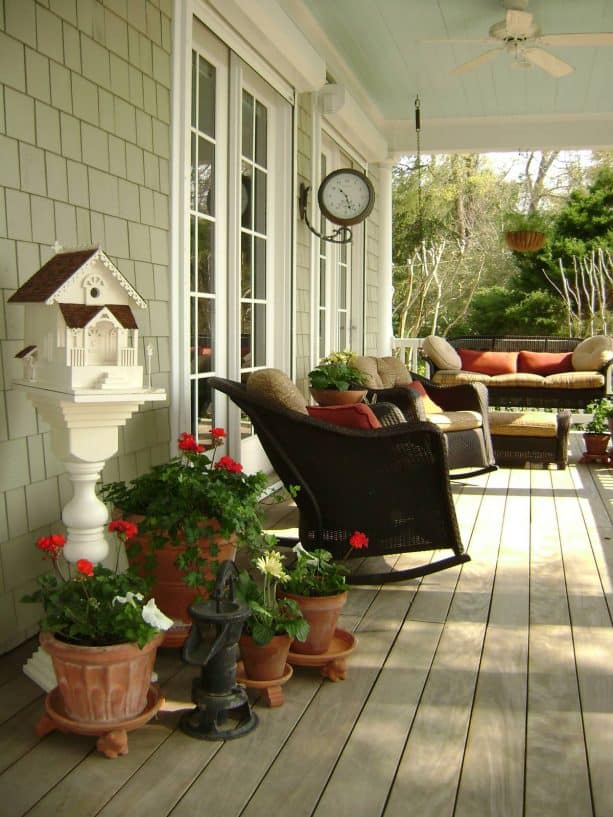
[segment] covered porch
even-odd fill
[[[42,691],[20,672],[32,649],[32,641],[0,658],[0,814],[81,817],[87,815],[265,817],[280,810],[296,817],[335,815],[426,817],[559,817],[611,817],[613,794],[609,779],[613,718],[611,575],[613,564],[613,481],[609,469],[579,464],[583,441],[573,432],[568,470],[502,469],[490,475],[453,484],[462,537],[473,560],[460,568],[404,583],[352,588],[342,624],[357,635],[359,646],[350,657],[347,680],[336,683],[321,680],[316,669],[298,667],[284,690],[284,706],[270,709],[256,702],[260,724],[249,736],[223,743],[189,739],[177,726],[181,710],[189,707],[192,669],[183,665],[177,651],[161,650],[156,667],[167,703],[157,719],[129,735],[129,755],[110,762],[95,751],[95,738],[55,733],[38,740],[33,729],[43,709]],[[269,524],[282,530],[295,524],[291,506],[273,506]]]

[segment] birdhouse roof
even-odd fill
[[[147,304],[99,247],[95,247],[86,249],[62,252],[55,255],[45,264],[8,299],[9,302],[36,303],[52,304],[70,279],[85,266],[96,260],[100,261],[120,283],[130,297],[143,309]]]
[[[15,355],[15,358],[21,359],[26,358],[38,349],[36,345],[28,345],[23,349]]]
[[[133,314],[129,306],[110,304],[92,306],[88,305],[60,303],[59,306],[66,324],[70,328],[83,328],[89,324],[102,310],[107,309],[115,318],[122,327],[128,329],[137,329],[137,324]]]

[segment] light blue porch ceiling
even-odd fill
[[[613,0],[489,0],[278,0],[326,57],[329,74],[352,94],[370,114],[386,138],[393,154],[415,148],[413,104],[416,93],[420,94],[422,109],[422,142],[424,150],[508,150],[551,147],[586,148],[613,147],[613,44],[573,46],[567,43],[527,42],[571,65],[573,72],[557,78],[538,67],[518,67],[516,59],[488,34],[491,26],[506,19],[507,8],[526,8],[543,35],[613,32]],[[501,52],[466,73],[453,74],[455,68],[500,45]]]

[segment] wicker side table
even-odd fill
[[[497,464],[502,465],[523,467],[526,462],[536,462],[545,466],[551,463],[556,463],[559,470],[565,469],[568,461],[568,438],[570,427],[570,412],[562,411],[557,414],[539,411],[489,411],[488,416],[492,441]]]

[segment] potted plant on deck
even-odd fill
[[[309,379],[310,393],[319,405],[326,405],[349,404],[359,402],[365,397],[367,391],[364,387],[365,375],[351,363],[356,355],[350,351],[333,353],[323,358],[315,368],[308,375]]]
[[[518,211],[512,211],[505,216],[504,223],[504,235],[507,246],[517,252],[536,252],[544,246],[548,227],[546,218],[538,212],[523,213]]]
[[[308,636],[308,625],[295,601],[290,599],[277,597],[277,585],[287,582],[289,577],[283,566],[281,554],[272,547],[267,547],[254,560],[254,565],[260,575],[260,582],[256,581],[246,569],[240,572],[236,588],[239,599],[250,608],[251,613],[238,644],[247,678],[257,681],[272,681],[283,677],[290,648],[294,639],[302,641]]]
[[[225,437],[225,430],[214,427],[210,432],[211,444],[209,451],[190,434],[182,433],[178,441],[179,455],[128,482],[118,481],[103,486],[100,492],[103,499],[111,503],[122,517],[138,525],[138,535],[131,539],[127,551],[130,562],[140,574],[152,580],[155,594],[161,609],[175,620],[175,626],[164,642],[165,646],[179,646],[185,641],[191,623],[187,608],[199,597],[206,597],[212,588],[219,561],[234,558],[236,547],[256,540],[261,534],[261,510],[259,499],[266,484],[266,477],[263,473],[245,474],[242,465],[228,456],[216,457],[217,449]]]
[[[309,632],[305,641],[295,643],[292,648],[293,652],[304,654],[316,655],[325,653],[329,648],[333,638],[340,613],[347,599],[346,577],[348,572],[344,565],[334,561],[329,551],[319,548],[308,552],[299,542],[293,549],[296,556],[296,562],[288,572],[289,577],[282,587],[282,596],[295,602],[309,624]],[[362,533],[356,530],[349,538],[350,545],[358,550],[368,546],[368,538]]]
[[[590,402],[586,408],[586,412],[592,414],[592,418],[585,426],[583,436],[587,455],[592,456],[602,456],[606,454],[610,436],[609,419],[613,417],[613,401],[607,397],[596,399]]]
[[[153,597],[147,600],[146,580],[131,573],[111,570],[82,558],[72,565],[63,558],[64,536],[57,534],[37,539],[37,546],[52,563],[55,572],[37,577],[38,589],[33,593],[23,597],[22,601],[42,603],[40,644],[51,656],[58,684],[47,703],[76,727],[71,731],[83,731],[87,734],[101,734],[106,724],[121,724],[139,717],[147,708],[151,677],[157,649],[162,642],[163,632],[173,624],[158,608]],[[136,533],[134,525],[117,519],[108,525],[124,542]],[[110,751],[109,757],[128,750],[123,751]]]

